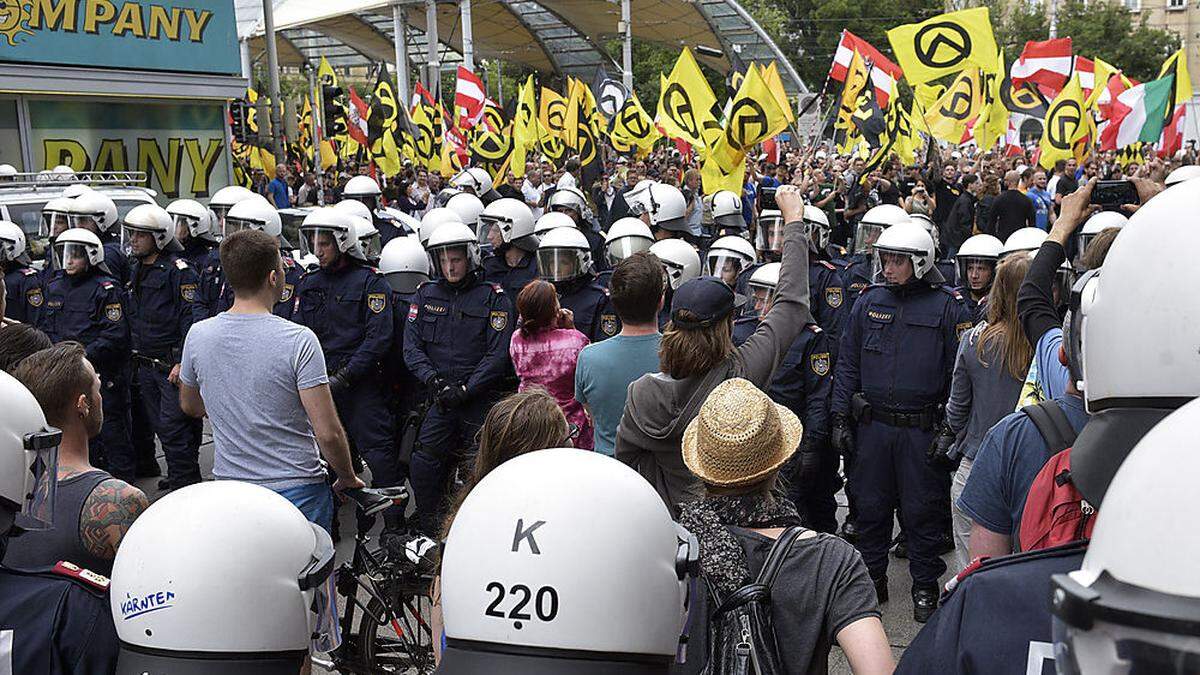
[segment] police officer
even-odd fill
[[[116,666],[118,643],[113,622],[108,612],[108,579],[67,562],[60,562],[51,570],[18,570],[0,565],[0,660],[5,672],[62,675],[77,673],[111,673]],[[13,377],[0,371],[0,560],[7,546],[19,545],[22,532],[54,528],[54,485],[57,475],[57,452],[62,432],[47,425],[43,412],[33,395]]]
[[[262,196],[244,187],[237,185],[230,185],[217,190],[210,199],[209,206],[215,218],[211,224],[214,232],[224,232],[225,215],[235,204],[245,199]]]
[[[202,271],[209,262],[209,258],[217,248],[218,240],[216,231],[213,226],[213,214],[197,201],[189,199],[179,199],[170,203],[166,209],[175,221],[176,236],[183,248],[181,255],[194,269]]]
[[[419,407],[426,394],[423,383],[409,370],[404,360],[404,343],[405,321],[415,293],[420,285],[431,279],[429,256],[414,236],[395,238],[383,247],[378,267],[392,291],[393,311],[393,340],[383,364],[389,388],[389,397],[397,427],[396,432],[401,463],[407,466],[411,461],[411,455],[420,423]]]
[[[38,316],[44,303],[42,276],[30,265],[26,249],[26,237],[20,226],[8,221],[0,220],[0,265],[3,269],[6,301],[4,313],[6,318],[36,325]]]
[[[281,249],[281,256],[285,272],[284,288],[280,299],[273,308],[273,314],[289,320],[293,318],[295,307],[295,293],[304,272],[287,251],[282,232],[282,222],[277,210],[266,199],[244,199],[233,206],[225,216],[224,237],[242,229],[253,229],[261,231],[275,238]],[[216,263],[205,270],[205,275],[202,279],[201,303],[207,316],[211,317],[230,308],[234,300],[233,290],[227,283],[219,259],[219,251],[215,251]]]
[[[614,222],[605,234],[605,253],[609,269],[598,273],[598,280],[608,288],[611,284],[612,269],[620,261],[636,253],[648,250],[654,243],[653,235],[648,225],[639,218],[635,217],[624,217]]]
[[[941,406],[948,394],[959,334],[973,325],[962,297],[944,285],[935,268],[933,240],[921,226],[909,222],[889,226],[874,243],[873,259],[883,283],[869,286],[855,302],[843,331],[834,384],[832,440],[843,454],[855,453],[850,487],[858,504],[858,547],[875,582],[880,601],[887,600],[887,565],[894,513],[899,509],[903,530],[908,533],[915,621],[925,622],[937,607],[939,575],[946,569],[938,554],[949,491],[948,474],[925,464],[925,455],[941,417]]]
[[[494,182],[489,172],[481,167],[469,167],[461,171],[449,180],[449,187],[457,191],[471,194],[479,198],[485,206],[502,197],[494,189]]]
[[[708,250],[705,260],[703,274],[712,276],[716,276],[732,288],[736,287],[738,276],[755,263],[756,255],[754,247],[747,239],[738,235],[727,235],[716,239]]]
[[[124,285],[129,279],[129,262],[122,241],[117,207],[111,198],[97,191],[89,190],[74,198],[69,208],[70,227],[84,228],[96,234],[103,244],[105,253],[105,263],[113,278]]]
[[[519,199],[501,198],[490,203],[479,216],[478,234],[481,246],[486,242],[492,248],[492,255],[485,257],[483,263],[485,277],[489,282],[499,284],[510,297],[516,297],[526,284],[538,277],[536,254],[539,240],[534,234],[534,219],[531,209]]]
[[[638,198],[639,209],[643,209],[642,217],[650,227],[656,240],[679,238],[695,245],[686,223],[687,202],[681,191],[672,185],[661,183],[651,183]]]
[[[610,293],[606,286],[598,281],[592,267],[593,263],[589,243],[582,232],[574,228],[561,227],[553,229],[541,237],[537,255],[540,277],[554,284],[559,296],[560,305],[573,313],[575,326],[594,343],[616,335],[621,330],[621,323],[611,302]]]
[[[870,209],[862,217],[856,227],[852,252],[842,273],[843,285],[848,296],[845,306],[847,311],[852,307],[859,294],[868,286],[874,283],[872,250],[875,242],[885,230],[893,225],[910,222],[910,217],[902,208],[889,204],[881,204]]]
[[[789,496],[800,509],[807,527],[826,533],[836,533],[836,493],[842,487],[838,472],[839,457],[829,446],[830,415],[829,410],[833,373],[833,341],[816,323],[809,323],[792,344],[774,374],[768,392],[772,399],[793,411],[803,422],[804,433],[798,450],[787,469]],[[748,283],[751,300],[734,324],[733,337],[735,345],[740,345],[755,331],[773,302],[781,263],[765,263],[754,271]]]
[[[473,230],[477,230],[479,226],[479,218],[485,208],[483,202],[472,193],[462,192],[451,197],[446,203],[446,207],[456,214],[461,221]],[[487,242],[481,242],[481,246],[485,246]],[[487,250],[491,251],[490,246],[486,246]]]
[[[64,191],[64,196],[54,198],[47,201],[40,211],[38,236],[51,241],[70,226],[70,219],[69,210],[74,197],[67,197]],[[48,247],[44,252],[47,262],[53,257]]]
[[[194,269],[178,255],[182,247],[175,238],[174,221],[164,209],[156,205],[144,204],[134,208],[126,216],[124,226],[133,259],[126,288],[128,319],[134,356],[134,369],[146,415],[163,448],[167,464],[166,489],[177,489],[201,480],[198,456],[201,421],[188,417],[180,408],[177,382],[184,339],[193,322],[205,318],[197,301],[199,279]]]
[[[940,235],[937,227],[931,218],[924,214],[916,213],[908,215],[911,221],[922,226],[934,241],[935,250],[937,254],[935,266],[942,275],[947,285],[955,288],[961,283],[957,273],[957,267],[955,261],[941,256]]]
[[[973,321],[977,323],[986,317],[986,302],[995,274],[996,267],[1003,245],[996,237],[986,234],[978,234],[967,239],[960,248],[956,256],[957,278],[961,281],[958,291],[963,297],[971,311]]]
[[[701,264],[699,255],[692,245],[681,239],[664,239],[654,243],[649,249],[662,263],[667,282],[664,294],[663,308],[659,311],[658,322],[660,331],[664,329],[670,318],[673,293],[687,281],[701,276]]]
[[[597,230],[591,219],[591,213],[587,206],[586,200],[582,192],[573,187],[564,187],[558,189],[552,194],[548,203],[548,211],[562,213],[571,217],[575,225],[586,237],[596,271],[603,271],[609,268],[604,254],[604,238]]]
[[[742,210],[742,200],[740,194],[727,190],[720,190],[712,195],[711,202],[711,209],[716,237],[722,237],[728,235],[741,235],[748,229]]]
[[[385,244],[392,239],[404,234],[400,226],[393,219],[382,212],[380,202],[381,190],[377,182],[369,176],[360,175],[352,177],[348,180],[342,192],[341,200],[352,199],[363,203],[369,210],[371,215],[370,219],[380,234],[381,240]]]
[[[805,204],[803,218],[809,241],[809,270],[810,304],[815,322],[828,334],[835,354],[847,305],[853,302],[848,299],[841,275],[841,269],[827,257],[829,249],[832,230],[825,211],[811,204]]]
[[[131,482],[136,478],[137,461],[129,435],[128,384],[130,336],[124,310],[125,301],[123,289],[108,273],[104,260],[104,250],[98,238],[91,231],[71,227],[56,239],[53,248],[56,268],[48,274],[45,287],[46,305],[37,326],[53,341],[75,340],[85,345],[86,355],[100,377],[104,419],[99,437],[91,446],[92,453],[101,461],[98,465],[119,479]]]
[[[433,232],[442,224],[448,222],[463,223],[456,212],[444,207],[436,207],[429,210],[422,218],[418,234],[419,239],[422,246],[427,246],[428,241]]]
[[[416,499],[419,527],[428,535],[440,532],[440,518],[445,502],[445,488],[448,472],[463,454],[467,454],[509,364],[508,348],[515,321],[511,302],[500,286],[483,281],[477,234],[462,223],[442,223],[431,237],[427,248],[432,261],[435,280],[418,287],[408,311],[403,344],[406,366],[426,386],[435,399],[422,424],[411,468],[411,481]]]
[[[318,256],[320,268],[301,277],[297,293],[297,310],[292,319],[312,329],[320,341],[330,376],[330,387],[339,415],[356,450],[369,465],[376,488],[401,485],[404,479],[393,441],[393,420],[380,367],[386,357],[394,337],[392,290],[380,274],[372,268],[353,216],[334,207],[319,207],[306,216],[300,227],[302,249]],[[399,527],[401,515],[388,510],[385,514],[385,529],[392,531]]]

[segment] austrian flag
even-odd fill
[[[875,91],[877,101],[881,107],[885,107],[895,82],[902,78],[903,72],[900,67],[888,59],[868,42],[844,29],[834,57],[829,76],[833,81],[844,82],[854,53],[858,52],[863,59],[872,63],[871,78]]]
[[[357,94],[351,86],[349,92],[349,98],[350,104],[347,108],[347,133],[358,143],[365,146],[369,144],[368,137],[368,125],[369,107]]]
[[[455,96],[455,106],[458,112],[458,126],[464,130],[471,129],[482,118],[486,101],[486,96],[482,80],[470,70],[460,65],[457,70],[457,78]]]
[[[1030,82],[1038,84],[1054,92],[1061,91],[1072,74],[1073,65],[1071,37],[1040,41],[1027,41],[1019,58],[1011,66],[1011,80],[1014,87],[1019,87],[1022,83]]]

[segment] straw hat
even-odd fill
[[[686,466],[705,483],[725,487],[748,485],[758,482],[777,469],[795,453],[804,430],[797,416],[784,406],[776,404],[764,393],[746,379],[734,378],[723,382],[712,391],[702,405],[696,418],[688,425],[683,436],[682,453]]]

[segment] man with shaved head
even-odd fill
[[[982,224],[984,232],[995,236],[1004,242],[1012,232],[1018,229],[1036,226],[1036,211],[1030,198],[1019,190],[1020,174],[1015,170],[1010,170],[1003,176],[1004,190],[996,199],[988,215],[987,222]]]

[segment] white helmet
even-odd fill
[[[655,183],[648,187],[645,199],[651,226],[673,231],[686,232],[688,228],[685,223],[685,217],[687,205],[685,198],[679,188],[663,183]]]
[[[223,229],[225,215],[233,205],[245,199],[261,196],[244,187],[237,185],[231,185],[217,190],[209,200],[209,207],[216,217],[211,226],[216,230]]]
[[[1165,184],[1168,188],[1179,183],[1200,177],[1200,165],[1186,165],[1178,167],[1170,172],[1166,178]]]
[[[810,246],[817,252],[823,251],[828,247],[832,230],[826,212],[817,206],[806,204],[802,216]]]
[[[457,214],[461,221],[473,229],[477,227],[480,214],[484,211],[484,206],[481,200],[476,196],[472,194],[464,192],[454,196],[447,202],[446,207]]]
[[[114,561],[110,591],[111,611],[121,645],[118,673],[183,672],[216,672],[253,673],[285,672],[290,664],[298,671],[315,636],[326,637],[337,605],[329,593],[335,550],[325,529],[308,521],[296,507],[272,490],[245,482],[224,480],[195,484],[166,495],[143,512],[125,534]]]
[[[1047,232],[1035,227],[1025,227],[1014,231],[1005,241],[1000,255],[1000,259],[1014,252],[1036,252],[1048,236]]]
[[[1111,480],[1080,570],[1052,576],[1052,610],[1054,614],[1055,661],[1059,673],[1194,673],[1200,654],[1200,638],[1195,627],[1200,605],[1200,571],[1195,564],[1200,552],[1200,538],[1182,535],[1177,526],[1200,514],[1195,497],[1195,477],[1200,469],[1195,440],[1200,431],[1200,403],[1192,402],[1177,409],[1142,436]]]
[[[380,272],[395,292],[406,294],[414,293],[419,286],[430,279],[430,261],[428,255],[418,239],[412,236],[393,238],[383,247],[378,266]]]
[[[757,250],[762,253],[782,254],[783,245],[784,224],[782,214],[778,209],[765,209],[760,212],[756,232],[756,240],[755,245]]]
[[[8,262],[16,260],[26,253],[26,237],[21,227],[10,221],[0,219],[0,262]]]
[[[353,177],[348,180],[342,192],[342,198],[360,199],[364,197],[377,197],[381,194],[381,190],[377,182],[369,176],[363,175],[359,175]]]
[[[6,372],[0,371],[0,397],[5,405],[0,405],[0,538],[9,534],[14,526],[23,530],[51,529],[54,525],[54,514],[58,448],[61,438],[61,431],[48,425],[42,410],[35,398],[20,382]]]
[[[649,190],[650,186],[655,184],[655,181],[648,179],[641,179],[636,183],[634,187],[624,194],[623,197],[627,205],[632,216],[637,217],[649,211]]]
[[[351,215],[354,231],[354,243],[348,251],[350,257],[372,265],[379,259],[382,249],[382,237],[371,220]]]
[[[743,230],[747,229],[746,221],[743,216],[741,195],[727,190],[721,190],[712,195],[711,206],[713,219],[718,229],[725,228]]]
[[[16,167],[10,164],[5,163],[0,165],[0,177],[10,177],[16,175],[18,172]]]
[[[956,255],[956,263],[957,277],[961,286],[966,287],[970,286],[968,271],[972,264],[984,264],[990,267],[992,272],[986,285],[982,288],[968,288],[968,290],[979,292],[985,292],[990,288],[994,275],[995,270],[1003,245],[999,238],[984,233],[972,236],[965,240]]]
[[[70,209],[74,198],[58,197],[48,200],[42,208],[39,224],[38,236],[43,238],[51,236],[55,231],[60,232],[70,227]]]
[[[654,242],[653,235],[648,225],[636,217],[624,217],[613,223],[606,234],[605,252],[610,266],[614,266],[620,261],[638,252],[649,250]]]
[[[770,262],[762,265],[755,269],[748,281],[751,302],[745,304],[745,313],[757,316],[764,316],[771,306],[775,297],[781,266],[781,262]]]
[[[528,252],[537,251],[538,241],[534,234],[534,220],[532,210],[521,200],[510,198],[500,198],[487,205],[479,216],[478,237],[481,244],[489,242],[489,233],[495,232],[498,236],[498,241],[504,244],[510,244]]]
[[[732,287],[735,286],[738,275],[756,261],[756,252],[753,245],[743,237],[735,235],[726,235],[715,240],[711,245],[707,253],[702,274],[716,276]]]
[[[72,198],[93,190],[89,185],[82,183],[73,183],[63,188],[62,196]]]
[[[356,244],[354,223],[353,216],[343,210],[330,206],[316,208],[305,217],[299,228],[302,252],[306,254],[316,254],[317,237],[321,235],[332,236],[334,244],[339,252],[348,254]]]
[[[856,254],[865,254],[870,252],[870,248],[885,230],[893,225],[910,222],[910,215],[900,207],[890,204],[880,204],[870,209],[863,215],[856,228],[853,251]]]
[[[461,171],[449,180],[449,185],[460,190],[470,190],[477,196],[481,196],[493,189],[493,179],[487,171],[480,167],[470,167]]]
[[[934,269],[935,251],[932,238],[920,225],[910,222],[906,222],[890,226],[883,230],[873,245],[873,279],[883,279],[882,254],[899,254],[907,257],[911,260],[915,279],[923,279]]]
[[[69,180],[74,179],[75,175],[74,169],[69,166],[60,164],[51,169],[51,173],[59,177],[63,180]]]
[[[103,265],[104,261],[104,247],[97,235],[88,230],[81,228],[69,228],[54,240],[52,253],[56,269],[67,269],[66,261],[74,259],[85,259],[91,268],[99,268],[107,272],[107,267]]]
[[[665,673],[677,649],[688,602],[688,576],[694,573],[698,551],[695,538],[676,525],[652,487],[633,470],[609,456],[572,449],[548,449],[517,456],[494,469],[473,488],[456,515],[446,541],[442,565],[442,599],[447,645],[439,670],[453,674],[581,672],[576,667],[604,673],[653,672],[657,662]],[[534,490],[524,488],[532,484],[551,487]]]
[[[1173,250],[1189,251],[1200,245],[1200,231],[1194,226],[1194,215],[1200,212],[1200,192],[1188,185],[1167,189],[1140,207],[1113,243],[1102,267],[1082,275],[1071,292],[1067,353],[1072,379],[1079,382],[1091,420],[1072,450],[1072,477],[1085,498],[1096,505],[1130,444],[1119,441],[1139,437],[1130,430],[1147,429],[1172,410],[1200,394],[1200,355],[1193,326],[1200,321],[1200,295],[1184,292],[1194,278],[1194,266],[1188,256],[1161,255],[1163,242],[1170,242]],[[1146,260],[1157,260],[1152,274],[1147,274]],[[1170,296],[1171,302],[1149,301]]]
[[[69,209],[70,227],[84,227],[88,225],[93,225],[99,233],[108,233],[118,222],[118,210],[112,199],[103,193],[90,191],[72,199]]]
[[[1092,215],[1082,226],[1079,237],[1079,250],[1084,253],[1091,243],[1100,233],[1109,228],[1122,229],[1128,221],[1128,217],[1119,212],[1115,211],[1101,211]]]
[[[422,219],[418,235],[420,240],[423,245],[428,246],[428,242],[433,232],[444,223],[456,223],[463,224],[457,213],[445,207],[435,207],[427,212]]]
[[[480,247],[475,232],[468,226],[460,222],[453,221],[442,223],[431,236],[426,246],[434,273],[438,276],[446,278],[440,253],[462,248],[466,257],[467,267],[465,275],[479,269],[481,262]]]
[[[682,284],[701,275],[701,262],[697,251],[688,243],[679,239],[666,239],[654,243],[649,249],[663,264],[667,279],[672,290],[678,289]]]
[[[547,206],[549,212],[560,212],[567,210],[574,212],[573,220],[577,223],[581,222],[585,219],[588,209],[585,196],[577,188],[569,187],[564,187],[556,189],[551,196]]]
[[[930,235],[934,242],[935,252],[940,248],[939,233],[938,229],[932,218],[925,214],[915,213],[909,216],[911,222],[921,225]]]
[[[175,235],[175,228],[173,220],[166,210],[156,204],[141,204],[129,211],[124,220],[124,227],[123,234],[131,231],[148,233],[153,236],[156,248],[160,251],[169,251],[178,252],[183,250]]]
[[[262,231],[271,236],[278,238],[282,236],[282,221],[277,209],[270,204],[265,198],[242,200],[230,208],[224,219],[224,225],[223,236],[228,236],[234,232],[245,229],[254,229]]]
[[[559,227],[551,230],[539,238],[539,245],[537,253],[538,268],[540,277],[551,282],[567,281],[590,274],[592,269],[592,262],[589,243],[583,233],[576,228]]]
[[[568,215],[564,213],[550,211],[545,213],[535,221],[534,232],[539,238],[552,229],[563,227],[575,227],[575,221]]]
[[[346,198],[333,205],[333,207],[346,212],[354,216],[368,220],[373,220],[373,214],[371,208],[362,202],[355,199]]]
[[[214,243],[218,241],[217,234],[213,228],[212,215],[209,209],[193,199],[176,199],[167,206],[166,211],[172,216],[177,228],[181,226],[186,227],[189,237],[206,240]]]

